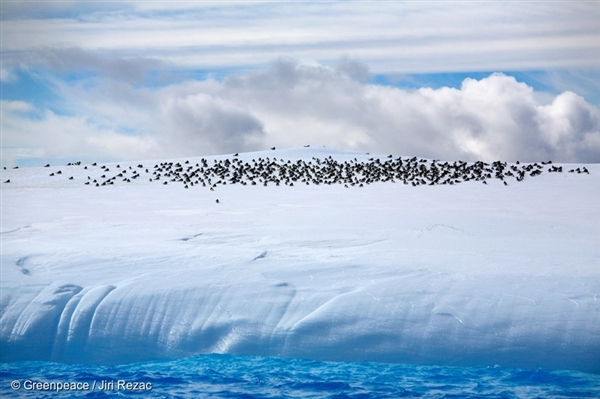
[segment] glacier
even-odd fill
[[[98,166],[75,164],[67,166],[2,170],[1,195],[0,361],[39,360],[91,364],[118,364],[207,353],[274,356],[339,361],[375,361],[466,366],[478,365],[575,370],[600,374],[600,165],[586,164],[589,174],[566,172],[583,165],[561,164],[565,172],[544,174],[504,185],[500,180],[414,187],[391,181],[347,188],[342,185],[250,186],[227,184],[214,189],[158,184],[142,178],[101,188],[83,183],[104,171]],[[316,147],[239,154],[239,159],[275,158],[279,160],[326,159],[369,161],[374,155]],[[135,170],[141,162],[120,162],[121,170]],[[231,159],[232,155],[205,157],[208,161]],[[197,163],[200,157],[175,160]],[[143,161],[144,168],[162,161]],[[113,172],[118,163],[105,163]]]

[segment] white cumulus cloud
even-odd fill
[[[281,59],[263,71],[228,77],[223,80],[192,80],[157,88],[139,88],[105,78],[93,85],[78,83],[60,85],[61,95],[72,104],[74,114],[87,117],[61,116],[47,111],[33,120],[21,111],[28,107],[19,103],[3,104],[3,147],[42,149],[54,157],[91,159],[95,156],[114,159],[141,159],[230,153],[263,149],[273,146],[290,147],[310,144],[378,153],[444,159],[526,161],[552,160],[563,162],[600,162],[600,111],[579,95],[566,91],[542,103],[533,88],[511,76],[495,73],[483,79],[465,79],[459,89],[450,87],[409,89],[367,83],[368,68],[358,61],[345,58],[336,68]]]

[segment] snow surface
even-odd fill
[[[389,182],[346,188],[342,185],[250,186],[226,184],[212,191],[203,187],[183,188],[181,184],[161,185],[143,178],[102,188],[84,184],[88,175],[101,173],[100,164],[3,170],[1,188],[1,361],[46,360],[73,363],[113,364],[207,353],[277,356],[350,361],[364,360],[453,365],[496,365],[527,368],[572,369],[600,374],[600,164],[564,165],[564,173],[547,173],[505,186],[494,178],[486,185],[473,181],[455,185],[413,186]],[[372,155],[313,147],[240,154],[242,160],[270,157],[293,160],[332,157],[338,160],[366,161]],[[590,174],[566,173],[569,168],[586,166]],[[125,169],[139,162],[119,163]],[[147,168],[161,161],[142,162]],[[226,160],[231,155],[205,158]],[[61,169],[61,176],[47,176]],[[201,158],[188,158],[193,164]]]

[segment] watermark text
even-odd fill
[[[96,380],[89,382],[85,382],[79,381],[75,382],[61,381],[38,381],[29,379],[23,380],[12,380],[11,385],[12,389],[16,391],[20,390],[31,391],[53,391],[57,392],[68,391],[92,391],[96,390],[101,391],[148,391],[152,390],[152,382],[146,382],[119,380]]]

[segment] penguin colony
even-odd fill
[[[366,162],[357,160],[339,161],[330,156],[323,159],[313,157],[311,161],[298,160],[294,161],[265,157],[242,162],[235,154],[232,158],[210,161],[203,158],[197,163],[162,162],[149,167],[139,164],[135,168],[131,166],[123,168],[119,165],[113,170],[106,166],[99,166],[95,163],[83,169],[98,171],[97,176],[88,176],[84,184],[97,187],[131,182],[132,180],[144,178],[155,184],[179,184],[185,188],[204,187],[214,191],[218,186],[227,184],[292,186],[300,184],[311,185],[326,185],[339,184],[345,187],[360,187],[379,182],[394,182],[412,186],[446,184],[452,185],[473,180],[485,184],[490,179],[501,179],[506,186],[512,180],[519,182],[528,177],[535,177],[545,172],[554,173],[563,173],[563,166],[554,166],[551,161],[531,164],[510,164],[498,161],[490,163],[479,162],[469,163],[463,161],[443,162],[412,158],[393,158],[391,154],[387,158],[371,158]],[[568,170],[572,173],[590,173],[584,166],[583,168]],[[49,176],[57,176],[62,174],[61,169],[49,174]],[[67,166],[81,166],[80,161]]]

